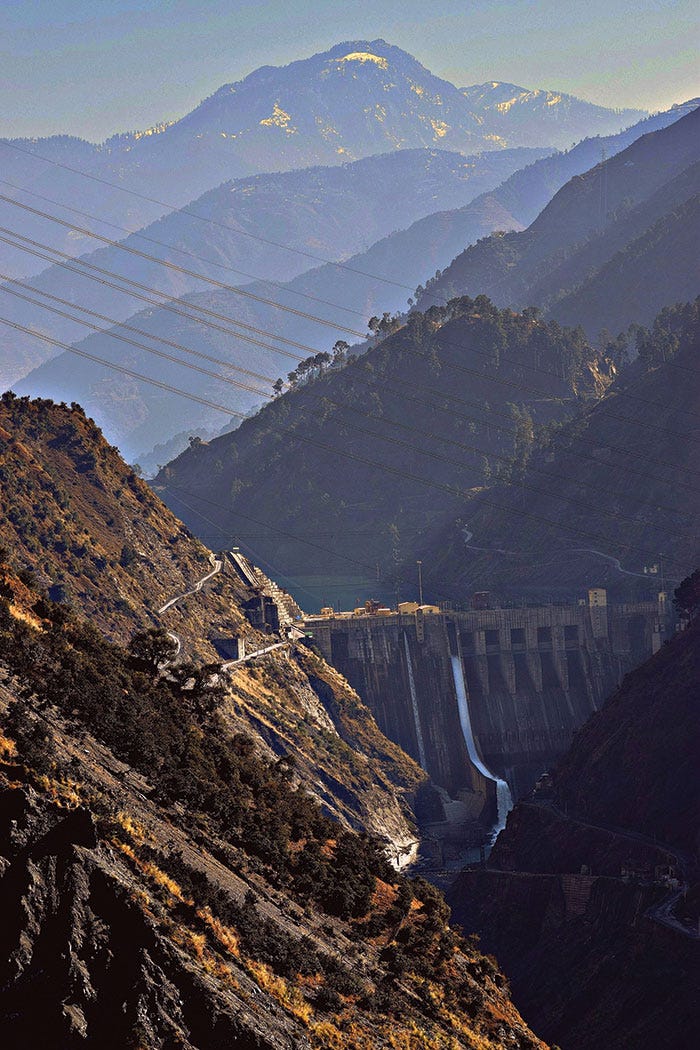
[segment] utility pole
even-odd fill
[[[422,607],[423,603],[423,597],[422,574],[422,561],[417,559],[418,573],[419,595],[419,603]]]

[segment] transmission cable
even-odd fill
[[[156,263],[176,272],[198,279],[217,288],[255,301],[315,323],[356,336],[361,339],[366,339],[366,332],[362,332],[277,302],[236,286],[220,281],[145,252],[108,237],[95,233],[87,228],[76,225],[16,200],[16,199],[0,193],[0,200],[69,229],[83,234],[134,256]]]
[[[75,311],[79,311],[107,322],[114,327],[130,331],[179,350],[185,353],[268,383],[275,382],[271,377],[236,366],[227,360],[215,357],[117,320],[44,291],[35,289],[30,285],[0,272],[0,278],[9,284],[14,284],[66,306]],[[72,317],[64,311],[52,308],[36,299],[22,294],[0,284],[0,292],[14,295],[41,308],[46,309],[77,323],[88,324],[84,319]],[[117,338],[117,334],[108,329],[92,325],[96,332]],[[246,388],[268,399],[273,397],[268,391],[250,387]],[[172,361],[186,365],[187,362],[173,356],[168,355]],[[134,342],[133,345],[146,350],[143,344]],[[218,374],[208,373],[214,376],[218,378]]]
[[[143,289],[166,298],[167,294],[140,283],[89,263],[74,259],[75,258],[34,240],[0,226],[0,230],[20,239],[71,260],[71,263],[90,268],[129,284]],[[496,376],[474,369],[469,368],[447,359],[442,361],[441,364],[477,378],[504,385],[532,394],[538,397],[550,397],[546,391],[536,390],[514,380]],[[231,324],[238,325],[245,328],[295,346],[305,349],[313,357],[317,352],[314,348],[265,331],[254,326],[247,325],[232,318],[193,303],[188,299],[180,299],[176,297],[172,301],[182,303],[190,308],[206,314],[221,318]],[[625,416],[613,415],[609,413],[610,418],[627,423],[631,423],[643,428],[662,432],[667,436],[676,436],[680,440],[700,440],[700,435],[670,433],[667,428],[662,427]],[[441,339],[439,344],[445,347],[460,349],[491,359],[489,354],[475,349],[457,345]],[[403,345],[401,351],[423,359],[431,359],[431,355]],[[304,359],[275,347],[267,347],[275,352],[299,361]],[[230,333],[257,345],[265,345],[237,333]],[[78,273],[82,271],[76,270],[75,265],[65,264],[60,264]],[[644,399],[637,399],[654,406],[657,403]],[[517,365],[527,371],[532,371],[531,366]],[[126,294],[134,294],[123,289],[117,289]],[[167,309],[171,308],[163,302],[162,307]],[[626,392],[622,391],[621,396],[627,396]],[[562,377],[556,376],[562,381]]]
[[[14,291],[6,286],[0,286],[0,292],[14,295],[41,308],[87,326],[98,332],[219,381],[271,399],[272,395],[228,377],[201,367],[123,336],[114,331],[104,329],[85,319],[72,317],[66,312]],[[368,413],[349,405],[311,392],[311,396],[322,402],[327,402],[340,409],[346,409],[365,418],[425,437],[456,446],[473,455],[483,455],[510,464],[510,457],[496,452],[490,452],[473,445],[430,432],[421,431],[400,422]],[[354,425],[354,431],[407,449],[425,457],[444,462],[461,470],[466,469],[466,464],[462,463],[421,446],[414,445],[381,432],[370,431]],[[553,497],[589,510],[590,506],[586,502],[558,493],[553,493],[528,485],[528,490],[543,495]],[[633,524],[654,527],[652,523],[641,519],[630,519],[623,515],[604,510],[603,513],[615,519]],[[567,479],[531,465],[531,470],[553,480],[567,481]],[[661,484],[665,480],[647,475],[648,479]],[[678,513],[675,509],[657,505],[672,514]],[[304,438],[307,443],[314,444],[314,439]],[[74,310],[83,309],[67,303]],[[179,347],[186,353],[190,352],[186,347]],[[682,485],[693,491],[693,486]],[[676,526],[684,531],[686,526]],[[246,414],[240,413],[244,419]]]
[[[229,418],[233,415],[243,416],[243,414],[205,398],[195,395],[132,370],[112,363],[5,318],[0,317],[0,322],[48,343],[52,344],[142,381],[177,394],[226,414]],[[344,449],[338,449],[316,440],[301,439],[334,455],[339,455],[356,462],[429,487],[435,488],[462,499],[470,496],[470,492],[450,484],[424,478],[393,466],[372,460]],[[501,512],[514,513],[575,534],[582,535],[605,543],[616,542],[613,538],[594,533],[517,508],[506,508],[479,495],[480,502]],[[652,556],[658,556],[658,551],[654,552],[631,544],[625,544],[624,549]],[[277,432],[299,440],[299,434],[287,428],[278,428]]]
[[[207,359],[211,360],[230,368],[243,372],[245,374],[251,374],[255,377],[261,378],[272,383],[271,377],[261,377],[259,373],[249,373],[249,371],[245,369],[237,369],[235,365],[230,365],[228,361],[223,361],[210,357],[210,355],[204,355],[199,352],[191,350],[179,344],[175,344],[168,340],[164,340],[157,336],[154,336],[149,333],[143,333],[143,330],[135,328],[135,327],[98,314],[96,315],[94,311],[90,311],[67,300],[62,300],[58,297],[51,296],[50,294],[39,290],[39,294],[44,295],[50,298],[57,299],[74,310],[80,310],[100,317],[107,320],[116,326],[119,326],[131,329],[142,334],[146,334],[148,338],[156,339],[169,345],[172,345],[181,350],[187,353],[192,353],[198,356],[203,356]],[[243,336],[238,333],[225,329],[218,325],[212,325],[216,330],[220,330],[230,335],[232,334],[254,344],[270,350],[276,353],[284,353],[284,352],[259,341],[246,336]],[[356,366],[361,367],[372,375],[371,366],[369,362],[365,361],[364,356],[360,355],[353,362]],[[170,307],[167,302],[162,304],[163,307],[167,309],[173,309],[175,313],[183,315],[195,321],[200,321],[208,327],[211,323],[198,318],[192,318],[192,315],[187,314],[182,311]],[[84,274],[92,279],[96,280],[100,283],[107,283],[110,287],[114,287],[118,290],[130,295],[135,294],[109,282],[104,281],[104,279],[95,277],[94,275],[88,274]],[[614,451],[618,451],[633,457],[636,455],[631,450],[619,449],[613,446],[608,446],[601,443],[601,447],[608,448]],[[639,475],[658,482],[666,483],[664,480],[647,475]],[[480,372],[474,372],[475,375],[483,376],[486,378],[493,378],[494,381],[498,382],[502,381],[494,377],[490,377]],[[476,404],[463,399],[455,398],[455,395],[444,395],[452,399],[463,400],[465,404]],[[480,449],[479,453],[489,456],[495,456],[498,458],[497,454],[485,451]],[[503,430],[505,429],[494,423],[488,422],[485,426],[492,426],[497,429]],[[108,335],[114,335],[115,338],[119,338],[119,336],[104,329],[95,329],[103,332]],[[76,268],[69,264],[65,264],[69,269],[80,274],[83,271],[76,270]],[[645,460],[645,462],[649,462],[648,457],[637,454],[637,458],[641,458]],[[409,385],[407,384],[401,384],[401,380],[395,379],[392,381],[400,385]],[[439,397],[443,395],[436,391],[428,391]],[[467,419],[471,422],[481,422],[465,416],[463,418]],[[79,318],[69,318],[78,323],[82,323]],[[440,436],[432,434],[432,436],[439,440],[444,440]],[[297,361],[301,360],[298,356],[289,354]],[[264,396],[269,398],[271,396],[265,392],[259,392]],[[440,410],[448,411],[444,406],[433,406],[442,409]],[[36,304],[47,309],[49,308],[44,304],[38,303]],[[335,404],[343,404],[341,403],[332,401],[332,399],[326,399]],[[7,239],[0,236],[0,241],[7,241]],[[164,294],[154,290],[155,294],[163,295]],[[150,348],[141,346],[141,348],[147,351]],[[353,411],[358,411],[351,406],[347,406]],[[140,298],[147,299],[147,297],[143,296],[137,296]],[[154,300],[148,299],[151,302],[157,302]],[[22,248],[21,244],[16,246]],[[309,346],[308,350],[313,350]],[[415,389],[414,384],[411,389]],[[427,355],[420,354],[420,356],[425,356]],[[106,273],[111,271],[102,271]],[[37,290],[32,288],[33,292]],[[326,395],[317,395],[323,397]],[[15,235],[19,237],[23,235]],[[46,249],[50,251],[54,249]],[[22,282],[14,282],[18,284]],[[10,291],[8,288],[4,290]],[[133,344],[137,346],[141,344]],[[504,413],[500,413],[501,415],[505,415]],[[398,426],[402,424],[394,424]],[[663,466],[665,464],[658,464]],[[13,243],[8,241],[7,243]],[[32,254],[36,254],[33,251]],[[419,353],[417,350],[415,353]],[[631,473],[635,473],[633,470]],[[30,249],[25,250],[30,251]],[[411,400],[416,400],[415,398]]]
[[[265,238],[223,222],[197,213],[186,207],[182,208],[145,195],[114,182],[54,160],[20,146],[13,142],[2,140],[0,144],[4,146],[76,174],[98,183],[121,191],[137,198],[164,208],[168,211],[181,213],[212,225],[220,227],[249,238],[318,262],[406,290],[414,294],[414,287],[384,276],[369,273],[340,262],[325,258],[316,254]],[[432,298],[445,303],[444,297],[425,291]]]
[[[88,212],[76,208],[1,178],[0,183],[20,192],[96,222],[170,251],[174,251],[209,265],[235,273],[257,283],[266,284],[287,293],[296,295],[340,311],[353,314],[364,319],[364,313],[350,308],[290,287],[284,282],[247,273],[228,264],[204,257],[180,247],[160,241],[143,233],[141,228],[132,230]],[[290,282],[296,278],[289,278]]]
[[[75,273],[113,288],[131,297],[145,301],[164,309],[168,309],[213,328],[260,346],[267,346],[271,351],[299,362],[304,358],[279,348],[260,342],[245,335],[182,312],[170,306],[173,302],[182,304],[205,315],[221,319],[232,325],[238,326],[245,330],[254,332],[307,351],[312,356],[318,352],[314,348],[253,326],[192,302],[187,299],[175,297],[129,278],[75,258],[16,232],[0,226],[0,231],[49,252],[53,252],[69,262],[50,260],[50,261]],[[86,267],[99,273],[108,275],[122,282],[148,291],[165,299],[165,302],[154,300],[95,276],[78,269],[78,266]],[[33,255],[48,259],[50,258],[37,252],[0,235],[0,240]]]

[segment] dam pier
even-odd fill
[[[457,825],[476,822],[498,833],[512,802],[529,793],[539,776],[566,751],[576,730],[619,683],[626,672],[659,649],[671,618],[663,592],[656,601],[608,605],[605,590],[594,588],[577,604],[514,608],[476,608],[464,612],[405,602],[392,611],[367,601],[365,608],[342,614],[325,608],[320,616],[305,617],[303,626],[325,657],[345,675],[371,709],[382,731],[421,764],[436,786],[441,801],[434,800],[433,822]]]

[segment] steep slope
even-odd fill
[[[700,785],[696,772],[697,753],[700,746],[700,642],[697,625],[663,649],[657,657],[627,677],[619,691],[610,698],[603,709],[581,729],[571,749],[557,769],[555,790],[558,805],[589,822],[627,828],[697,855],[700,840]]]
[[[474,115],[478,117],[484,131],[513,145],[546,142],[563,149],[582,138],[596,134],[609,134],[642,118],[642,112],[611,110],[585,101],[562,92],[538,89],[533,90],[502,82],[490,82],[461,89]]]
[[[660,587],[660,578],[645,576],[644,567],[658,562],[668,578],[680,579],[696,559],[698,542],[696,483],[697,431],[693,425],[697,406],[700,335],[697,303],[662,312],[649,334],[640,339],[640,361],[624,372],[600,403],[585,410],[559,433],[545,433],[532,444],[532,456],[522,475],[523,488],[497,486],[463,504],[457,522],[438,527],[422,547],[428,579],[442,597],[456,597],[465,591],[485,589],[543,598],[554,594],[571,595],[595,581],[621,595]]]
[[[648,235],[653,242],[658,238],[654,227],[658,222],[674,223],[674,213],[698,193],[698,129],[700,110],[694,109],[670,126],[641,137],[625,150],[565,185],[525,232],[504,237],[494,236],[464,251],[429,287],[431,295],[489,294],[501,305],[535,304],[547,308],[552,317],[560,318],[558,300],[571,296],[561,312],[567,319],[578,308],[577,320],[595,335],[600,330],[602,314],[619,330],[633,321],[647,324],[671,296],[671,301],[681,296],[688,283],[685,255],[671,257],[665,278],[644,302],[642,315],[634,313],[640,303],[635,295],[625,299],[626,282],[633,280],[639,252],[638,238]],[[612,269],[603,274],[603,267],[614,258]]]
[[[166,629],[178,642],[179,655],[169,652],[169,659],[220,662],[221,645],[242,636],[249,654],[277,643],[260,667],[248,662],[228,671],[225,711],[230,731],[251,734],[260,753],[272,762],[284,754],[293,756],[300,779],[328,811],[350,826],[369,828],[393,846],[397,855],[413,849],[416,837],[406,802],[425,778],[409,758],[383,737],[365,706],[339,675],[305,649],[251,627],[243,610],[252,593],[222,557],[215,559],[133,474],[79,409],[5,396],[0,404],[0,469],[2,473],[0,532],[2,555],[25,581],[18,594],[35,581],[48,595],[79,611],[112,640],[126,643],[137,630]],[[37,611],[29,613],[27,623],[36,623]],[[183,598],[163,609],[167,601],[178,596]]]
[[[127,238],[123,227],[115,228],[12,189],[7,196],[64,222],[121,242],[123,247],[102,247],[93,237],[70,231],[84,246],[80,262],[154,288],[165,298],[203,290],[208,284],[191,273],[233,285],[259,277],[284,282],[323,260],[346,259],[386,235],[439,208],[459,207],[495,186],[517,169],[541,156],[546,151],[519,149],[468,157],[459,154],[427,149],[398,151],[349,164],[262,175],[227,182]],[[89,308],[120,321],[140,308],[141,301],[111,286],[82,276],[83,267],[51,266],[32,278],[31,287]],[[2,315],[68,342],[84,339],[86,326],[13,297],[13,284],[1,284]],[[0,384],[9,385],[39,363],[59,354],[59,349],[22,333],[0,333],[3,363],[0,367]],[[8,226],[45,245],[61,226],[26,209],[9,205]],[[232,293],[232,311],[237,313],[245,299]],[[260,294],[275,299],[275,283]],[[37,271],[42,263],[32,255],[26,255]],[[180,269],[169,268],[143,255],[163,260]],[[313,304],[298,302],[298,309],[314,309]],[[39,251],[39,255],[53,262],[52,255]]]
[[[595,324],[611,332],[624,331],[630,317],[648,321],[653,311],[665,304],[692,299],[698,293],[699,282],[697,245],[700,241],[700,193],[692,192],[685,199],[665,204],[665,213],[655,221],[653,209],[645,208],[644,224],[648,227],[637,237],[629,236],[625,244],[570,293],[551,305],[549,313],[564,325],[574,323],[574,318],[590,318],[589,329]],[[700,168],[696,164],[675,183],[692,178],[694,191],[700,187]],[[675,187],[671,184],[665,189],[669,195]]]
[[[113,637],[125,641],[134,629],[155,625],[157,609],[174,594],[183,593],[210,569],[209,553],[155,497],[150,489],[132,473],[80,409],[5,394],[0,402],[0,451],[2,466],[2,518],[0,522],[0,542],[10,551],[16,568],[29,571],[56,596],[75,605]],[[190,634],[206,636],[202,620],[195,619]]]
[[[577,332],[543,324],[530,315],[498,311],[484,298],[456,301],[446,307],[409,315],[407,323],[366,354],[288,391],[233,432],[188,450],[159,474],[154,487],[195,531],[210,535],[246,532],[248,516],[266,524],[254,540],[257,554],[290,574],[375,574],[376,566],[389,579],[414,547],[420,532],[436,520],[454,520],[470,488],[483,485],[485,474],[510,462],[528,413],[538,422],[565,418],[574,411],[577,397],[599,396],[605,388],[607,366]],[[536,368],[541,372],[523,389],[523,377]]]
[[[526,1015],[548,1038],[574,1050],[603,1047],[643,1050],[663,1045],[690,1049],[696,1040],[693,1021],[700,964],[700,941],[698,937],[697,847],[700,834],[700,801],[696,759],[700,735],[700,634],[695,623],[629,676],[577,735],[570,750],[554,772],[552,786],[512,812],[489,860],[490,870],[472,871],[459,876],[449,895],[457,918],[511,967],[515,1000]],[[664,884],[663,875],[670,868],[677,881]],[[525,916],[518,929],[512,917]]]
[[[192,690],[114,647],[89,626],[45,603],[37,616],[36,596],[5,571],[0,606],[0,718],[0,901],[3,906],[0,1023],[4,1046],[169,1047],[329,1048],[343,1044],[363,1050],[391,1041],[437,1050],[446,1045],[533,1050],[542,1047],[513,1008],[496,965],[450,931],[443,899],[426,883],[409,883],[391,870],[368,837],[348,832],[329,819],[299,785],[291,762],[272,763],[258,756],[244,737],[233,734],[220,710],[216,688]]]

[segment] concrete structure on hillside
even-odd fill
[[[470,718],[479,753],[490,770],[507,780],[516,799],[531,789],[538,777],[568,748],[575,730],[596,710],[629,670],[659,649],[668,626],[666,601],[610,605],[602,588],[592,588],[582,604],[519,608],[479,608],[464,612],[443,611],[406,602],[393,613],[306,618],[303,625],[325,655],[349,680],[372,710],[382,730],[425,767],[435,781],[456,798],[460,792],[484,791],[483,779],[468,757],[460,725],[452,657],[459,656],[467,691]]]

